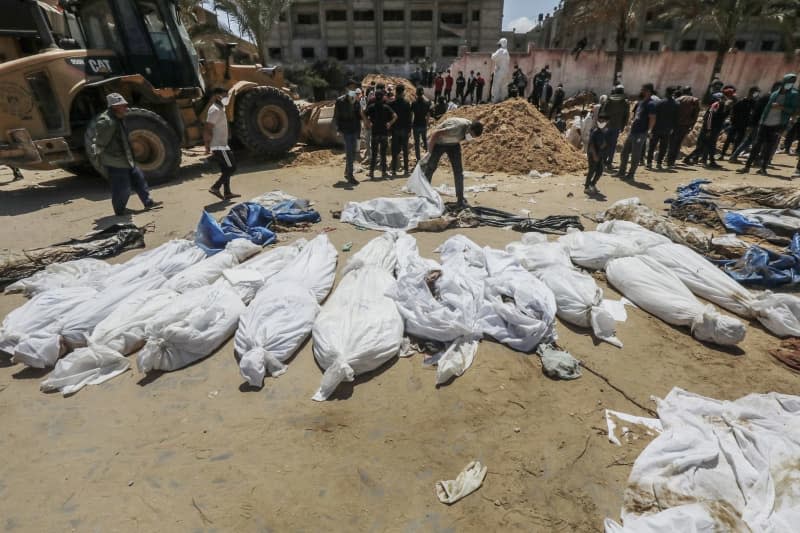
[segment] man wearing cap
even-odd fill
[[[210,154],[220,167],[221,173],[220,177],[209,189],[210,193],[222,199],[226,200],[240,196],[231,192],[230,181],[232,176],[236,169],[236,164],[233,153],[228,144],[229,134],[227,117],[225,107],[228,102],[228,91],[223,88],[214,88],[212,92],[212,103],[208,110],[203,134],[206,154]]]
[[[422,160],[421,165],[429,182],[431,181],[442,155],[446,154],[451,163],[453,172],[457,199],[457,209],[463,209],[468,207],[464,194],[464,179],[462,161],[461,142],[470,140],[481,135],[484,129],[480,122],[464,118],[453,117],[443,121],[431,133],[428,140],[429,156],[428,161]]]
[[[91,149],[94,155],[98,157],[100,163],[106,170],[111,187],[112,206],[116,215],[123,215],[129,212],[126,207],[132,189],[136,192],[142,203],[147,210],[160,206],[162,202],[153,201],[149,193],[149,189],[142,171],[136,166],[128,136],[128,131],[124,122],[124,118],[128,112],[128,103],[121,94],[111,93],[106,96],[108,108],[97,118],[95,134],[91,144]]]
[[[784,75],[781,87],[771,94],[760,120],[758,134],[745,166],[738,170],[739,173],[748,173],[753,163],[761,157],[761,167],[758,174],[767,175],[767,168],[775,151],[781,133],[785,128],[791,116],[795,114],[800,106],[800,95],[794,87],[797,80],[797,75],[793,73]]]
[[[357,98],[356,88],[358,84],[352,79],[347,85],[347,92],[335,101],[333,122],[337,130],[342,136],[345,148],[345,180],[352,185],[357,185],[358,181],[354,178],[354,164],[357,154],[358,140],[360,136],[362,114],[361,105]]]

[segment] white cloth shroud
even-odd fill
[[[262,248],[247,239],[234,239],[226,244],[225,248],[220,252],[193,265],[171,278],[165,285],[166,288],[182,293],[194,288],[210,285],[221,276],[224,270],[236,266],[250,257],[259,253]]]
[[[800,475],[796,466],[800,453],[800,397],[774,393],[748,395],[734,401],[714,400],[675,388],[662,400],[657,400],[657,410],[664,431],[648,445],[635,461],[628,482],[621,514],[623,525],[607,518],[604,530],[608,533],[714,532],[721,531],[795,532],[800,521]]]
[[[581,231],[571,228],[566,235],[561,236],[558,240],[567,250],[573,263],[581,267],[591,270],[603,270],[610,260],[623,257],[630,257],[644,252],[646,247],[643,243],[627,236],[605,233],[597,231]]]
[[[261,289],[240,319],[234,340],[235,350],[241,357],[239,363],[241,375],[251,386],[261,386],[267,370],[274,378],[286,372],[285,362],[294,354],[310,333],[320,308],[319,303],[326,298],[334,283],[337,263],[337,251],[324,233],[310,241],[294,260],[290,262]]]
[[[566,248],[561,242],[547,242],[545,235],[525,234],[522,242],[510,243],[505,249],[519,260],[521,264],[539,278],[554,294],[557,307],[557,314],[564,321],[577,326],[592,329],[595,336],[599,339],[621,348],[623,343],[615,335],[617,319],[626,320],[626,315],[623,307],[621,314],[617,315],[616,310],[622,306],[614,306],[615,302],[603,299],[603,291],[591,276],[574,268],[571,262]]]
[[[406,189],[416,196],[405,198],[377,198],[362,202],[348,202],[341,214],[340,220],[357,226],[381,231],[400,230],[406,231],[416,228],[419,222],[441,217],[444,212],[444,202],[428,181],[418,163],[406,185]]]
[[[403,320],[394,302],[384,294],[394,282],[393,274],[397,261],[395,247],[396,233],[386,233],[366,244],[351,260],[342,279],[334,292],[319,312],[312,329],[314,358],[324,371],[320,386],[312,399],[316,401],[326,401],[343,381],[353,381],[357,375],[376,369],[399,354],[403,339]]]
[[[242,294],[251,294],[252,283],[247,280],[245,289],[239,288],[224,275],[211,285],[189,290],[178,297],[148,322],[145,327],[146,343],[137,356],[137,366],[140,372],[147,373],[153,370],[172,371],[186,366],[210,355],[234,334],[240,317],[248,302],[243,301]],[[253,259],[256,263],[252,266],[249,260],[240,266],[258,272],[262,277],[262,284],[281,270],[299,251],[296,244],[271,250]]]
[[[96,280],[102,280],[104,275],[114,266],[105,261],[93,258],[84,258],[67,262],[50,264],[43,269],[26,278],[20,280],[7,286],[4,290],[5,294],[21,293],[30,298],[44,291],[57,288],[92,285]]]
[[[779,337],[800,336],[800,298],[794,295],[773,293],[769,291],[759,292],[752,292],[745,288],[699,254],[684,245],[669,243],[650,248],[646,253],[675,274],[695,294],[731,312],[743,317],[756,319],[766,328]]]
[[[487,275],[483,250],[463,236],[458,235],[447,240],[438,250],[441,254],[442,264],[432,260],[421,258],[414,238],[406,234],[401,234],[398,239],[398,280],[387,293],[396,303],[405,323],[405,329],[408,334],[424,339],[448,343],[448,347],[434,358],[437,362],[436,384],[441,384],[461,375],[472,365],[480,339],[484,335],[478,322],[484,298],[484,281]]]
[[[630,300],[643,309],[670,324],[678,326],[689,326],[693,336],[699,340],[722,345],[735,345],[743,340],[746,332],[745,326],[737,319],[720,314],[713,306],[700,303],[678,277],[650,256],[636,256],[610,260],[606,266],[606,273],[608,281]]]

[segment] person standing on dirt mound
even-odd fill
[[[431,182],[442,155],[447,154],[452,166],[457,199],[457,209],[463,209],[469,206],[464,196],[464,179],[462,161],[461,142],[470,140],[481,135],[483,131],[483,125],[478,121],[473,121],[469,119],[453,117],[444,121],[432,131],[428,140],[428,146],[430,155],[427,163],[423,161],[422,165],[427,179]]]
[[[491,57],[494,68],[494,74],[491,98],[493,103],[500,103],[504,98],[504,92],[508,84],[509,69],[510,61],[510,55],[507,49],[507,39],[503,38],[498,41],[498,47]]]
[[[136,166],[124,120],[128,112],[128,103],[121,94],[111,93],[106,96],[108,109],[99,116],[96,123],[96,129],[91,148],[94,155],[98,157],[101,165],[106,171],[111,187],[111,199],[114,213],[119,216],[129,213],[126,207],[132,189],[136,192],[146,210],[160,206],[163,202],[156,202],[151,198],[146,180],[140,168]]]
[[[452,94],[454,79],[451,74],[451,70],[447,70],[446,75],[444,78],[444,94],[448,103],[452,98]]]
[[[221,174],[218,180],[208,189],[211,194],[225,200],[239,197],[231,191],[230,180],[236,169],[236,162],[232,151],[228,145],[229,134],[227,117],[225,107],[228,102],[228,91],[223,88],[212,89],[212,103],[208,111],[203,134],[206,154],[211,154],[214,161],[219,165]]]

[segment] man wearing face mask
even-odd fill
[[[622,150],[620,167],[617,176],[625,180],[632,181],[642,157],[647,136],[652,131],[656,121],[655,108],[652,98],[654,91],[653,85],[649,83],[642,86],[640,93],[640,99],[637,105],[629,133]],[[629,159],[631,160],[630,170],[626,172]]]
[[[463,209],[468,207],[464,194],[464,181],[462,161],[462,155],[460,143],[464,141],[470,141],[483,133],[483,125],[479,122],[464,118],[451,118],[444,121],[433,130],[428,140],[428,146],[430,155],[427,163],[422,162],[424,171],[429,182],[431,181],[442,155],[447,154],[452,166],[457,199],[457,209]]]
[[[760,120],[758,134],[745,166],[738,170],[739,173],[748,173],[753,163],[761,157],[761,167],[757,173],[767,176],[767,168],[776,149],[780,134],[785,128],[791,116],[796,113],[800,104],[800,95],[794,87],[798,76],[792,72],[784,76],[781,88],[771,94]]]
[[[210,193],[222,199],[230,199],[240,196],[231,192],[230,181],[232,176],[236,169],[236,164],[233,153],[228,145],[228,122],[225,107],[228,102],[228,91],[223,88],[214,88],[212,92],[212,103],[208,111],[204,131],[205,153],[212,155],[212,159],[220,166],[221,174],[219,178],[209,189]]]
[[[358,153],[357,149],[361,126],[361,103],[357,100],[356,85],[352,80],[347,87],[347,93],[337,99],[335,104],[333,122],[338,132],[342,135],[345,148],[345,180],[352,185],[357,185],[358,181],[354,177],[354,162]]]

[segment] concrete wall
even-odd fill
[[[702,94],[711,78],[715,56],[715,52],[665,52],[653,53],[641,52],[637,53],[626,53],[622,79],[628,93],[637,93],[642,84],[652,82],[660,93],[669,85],[693,86],[695,95]],[[553,87],[562,82],[568,95],[584,90],[591,90],[599,94],[609,93],[613,78],[614,54],[601,51],[591,51],[582,53],[576,62],[566,49],[531,49],[527,54],[512,53],[511,66],[518,64],[529,78],[529,92],[534,74],[546,65],[550,66]],[[752,85],[760,86],[762,90],[768,90],[773,82],[780,79],[786,72],[800,72],[800,54],[787,62],[783,53],[761,52],[737,52],[726,56],[721,75],[723,81],[734,85],[742,92]],[[454,72],[461,70],[467,74],[471,69],[482,73],[488,82],[492,67],[489,53],[466,53],[456,60],[450,68]]]

